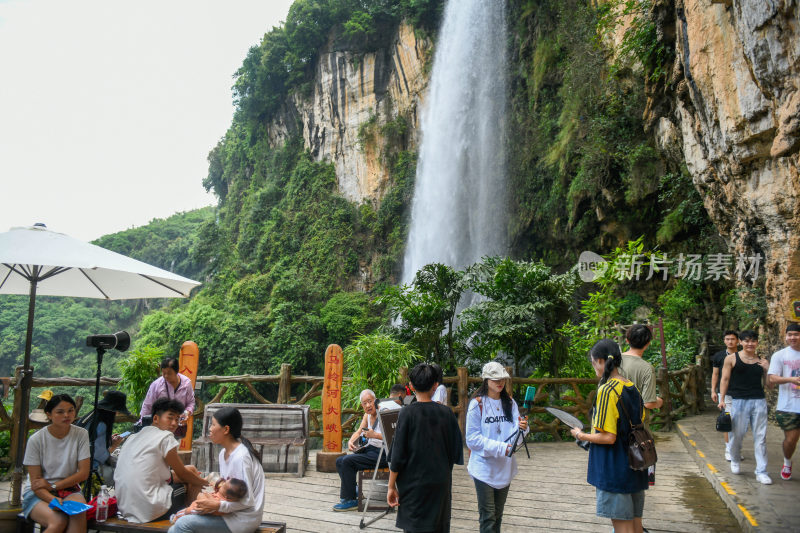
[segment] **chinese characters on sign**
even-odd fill
[[[199,359],[199,349],[196,343],[192,341],[185,341],[180,349],[179,362],[180,373],[189,378],[193,387],[195,386]],[[181,439],[179,449],[181,451],[191,451],[192,444],[193,417],[190,416],[186,421],[187,427],[186,435]]]
[[[740,281],[747,279],[754,281],[759,275],[763,257],[760,253],[752,256],[717,253],[704,255],[680,253],[676,256],[649,254],[625,254],[618,256],[617,261],[610,265],[612,277],[619,280],[645,280],[658,279],[667,280],[671,274],[678,278],[697,281],[704,280],[736,279]]]
[[[324,361],[324,380],[322,393],[323,435],[323,449],[330,452],[342,452],[341,403],[341,394],[343,367],[342,349],[337,345],[333,344],[326,349]]]

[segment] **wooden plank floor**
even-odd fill
[[[595,517],[595,491],[586,481],[587,453],[571,443],[530,444],[532,457],[518,456],[520,471],[511,486],[504,514],[503,533],[573,531],[607,533],[611,531],[611,521]],[[652,532],[740,532],[740,526],[703,474],[676,433],[658,433],[657,438],[659,459],[656,486],[647,491],[643,524]],[[314,453],[306,477],[267,477],[264,520],[286,522],[288,532],[338,533],[359,531],[361,512],[332,512],[332,505],[338,502],[339,478],[337,474],[316,473]],[[452,532],[474,532],[478,530],[478,514],[474,486],[464,466],[457,466],[454,472],[453,491]],[[394,527],[395,515],[388,515],[364,531],[400,531]],[[10,500],[9,482],[0,482],[0,500]]]
[[[572,443],[529,444],[533,457],[518,456],[520,471],[511,486],[504,514],[503,532],[559,531],[606,532],[611,530],[611,521],[595,517],[595,490],[585,482],[587,453]],[[659,459],[656,486],[647,491],[644,524],[651,532],[739,532],[740,526],[704,476],[675,433],[658,434]],[[305,478],[267,477],[265,519],[286,522],[288,532],[350,532],[359,530],[361,512],[332,512],[332,505],[339,501],[339,475],[316,472],[313,455]],[[458,466],[454,469],[452,523],[452,532],[473,532],[478,530],[477,505],[474,486],[464,466]],[[389,515],[365,529],[369,531],[399,531],[394,525],[394,515]]]

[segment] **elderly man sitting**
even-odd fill
[[[358,470],[374,469],[383,444],[382,437],[382,431],[377,413],[375,392],[365,388],[360,395],[360,401],[365,413],[361,423],[348,442],[348,449],[354,453],[338,458],[336,462],[337,470],[341,479],[340,494],[341,502],[333,506],[333,511],[348,511],[357,509],[356,477]],[[383,454],[379,468],[387,467],[386,454]],[[365,440],[367,445],[363,446]]]

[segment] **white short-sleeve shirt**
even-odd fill
[[[226,461],[225,456],[225,449],[221,450],[219,455],[220,475],[224,478],[236,478],[246,482],[248,490],[247,495],[239,501],[235,502],[221,501],[219,509],[226,524],[232,533],[251,533],[259,527],[262,519],[264,504],[264,473],[262,465],[248,450],[244,444],[240,444],[231,453]]]
[[[46,426],[32,435],[28,441],[23,461],[25,466],[40,466],[44,479],[50,483],[55,483],[75,474],[78,470],[79,461],[90,458],[89,436],[87,430],[73,425],[66,436],[60,439],[53,436]],[[28,476],[23,491],[29,490],[30,485],[30,476]]]
[[[782,377],[795,377],[800,375],[800,353],[787,346],[785,348],[774,353],[770,361],[768,373]],[[778,400],[776,406],[776,410],[794,413],[800,413],[800,387],[792,383],[784,383],[779,385]]]
[[[171,470],[166,461],[167,453],[179,445],[172,432],[162,430],[155,426],[147,426],[138,433],[129,437],[122,447],[118,460],[114,476],[116,496],[118,500],[118,509],[126,520],[137,523],[149,522],[161,516],[170,508],[172,501],[172,488],[169,484]]]

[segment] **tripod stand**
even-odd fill
[[[85,483],[83,494],[88,503],[93,495],[94,480],[99,480],[102,484],[102,478],[99,474],[94,466],[95,446],[95,442],[97,438],[97,428],[99,420],[99,414],[98,410],[100,382],[103,357],[106,350],[102,347],[97,347],[97,367],[95,384],[94,405],[94,411],[89,428],[90,448],[90,473]],[[107,432],[111,429],[107,427]]]

